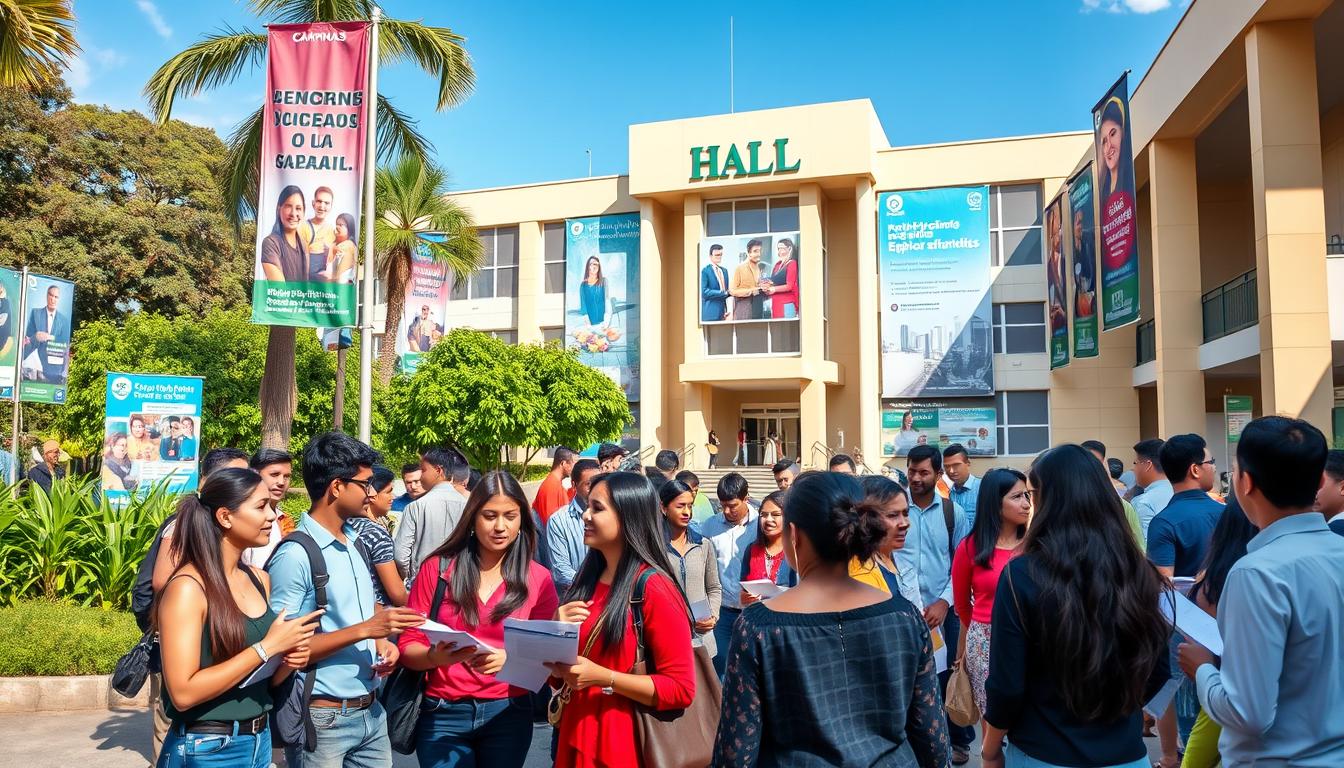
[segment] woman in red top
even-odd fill
[[[783,507],[784,491],[774,491],[761,501],[756,537],[743,556],[740,577],[741,582],[769,579],[778,586],[792,587],[798,584],[797,575],[785,560],[783,540]],[[739,599],[743,607],[752,603],[759,602],[760,598],[743,588]]]
[[[771,297],[771,319],[792,319],[798,317],[799,300],[798,287],[798,262],[795,257],[795,245],[790,238],[781,238],[776,245],[776,260],[772,268],[770,280],[773,285],[765,290]]]
[[[470,495],[458,525],[443,546],[425,560],[414,583],[407,607],[428,615],[439,578],[447,580],[443,601],[434,620],[453,629],[466,631],[491,648],[457,647],[449,643],[432,644],[421,629],[407,630],[400,636],[401,663],[411,669],[430,671],[418,725],[416,752],[421,768],[473,765],[507,768],[523,766],[532,739],[530,693],[495,679],[505,660],[503,624],[506,617],[551,620],[559,602],[549,571],[532,560],[537,544],[537,530],[522,488],[508,472],[497,471],[486,474]]]
[[[998,468],[986,473],[981,480],[976,505],[977,512],[971,531],[956,548],[951,569],[956,614],[966,631],[962,633],[957,654],[958,663],[965,664],[970,677],[977,706],[982,714],[986,711],[985,685],[989,671],[990,625],[994,598],[1002,571],[1009,561],[1019,553],[1020,544],[1025,534],[1032,508],[1031,494],[1024,474],[1014,469]]]
[[[581,622],[579,645],[581,652],[596,633],[592,648],[573,665],[558,663],[547,665],[573,691],[560,721],[556,766],[605,766],[625,768],[642,764],[635,738],[635,703],[658,710],[682,709],[690,705],[695,694],[690,608],[672,576],[665,551],[656,492],[646,479],[633,473],[618,472],[600,476],[592,482],[588,508],[583,514],[584,542],[590,549],[558,614],[559,621]],[[629,674],[636,660],[636,641],[630,605],[636,579],[648,568],[656,572],[646,584],[643,608],[645,653],[653,675]]]

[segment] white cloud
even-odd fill
[[[139,9],[145,16],[151,25],[160,36],[164,38],[170,38],[173,34],[172,30],[168,25],[153,0],[136,0],[136,4]]]
[[[78,56],[68,61],[65,79],[68,85],[77,96],[81,94],[88,88],[92,79],[87,62]]]
[[[68,62],[65,79],[78,101],[88,101],[89,97],[88,90],[94,81],[106,70],[119,68],[127,63],[127,56],[114,49],[104,49],[85,42],[80,53]]]
[[[1130,12],[1138,14],[1148,14],[1165,10],[1172,6],[1171,0],[1082,0],[1083,11],[1088,12],[1100,10],[1110,13],[1119,13]]]

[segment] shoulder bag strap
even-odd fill
[[[1011,593],[1022,629],[1024,636],[1028,628],[1022,608],[1020,604],[1011,573],[1011,570],[1005,567],[1005,578],[1009,585]]]
[[[430,619],[437,622],[440,608],[446,593],[447,583],[445,576],[449,562],[447,557],[440,556],[439,561],[438,578],[429,614]]]
[[[646,567],[639,574],[633,589],[630,604],[632,615],[632,621],[636,636],[637,645],[636,650],[636,664],[644,660],[646,673],[652,673],[652,661],[649,653],[647,655],[644,640],[644,620],[643,607],[647,583],[654,573],[654,569]]]
[[[314,590],[316,607],[320,610],[327,607],[327,588],[329,576],[321,549],[310,535],[302,531],[294,531],[288,535],[272,553],[267,562],[268,567],[282,545],[291,541],[300,545],[308,558]],[[303,693],[303,721],[305,736],[304,750],[311,752],[316,749],[317,739],[316,729],[311,717],[310,703],[315,683],[316,673],[315,665],[311,662],[304,670]]]
[[[941,498],[947,532],[949,557],[954,557],[956,543],[954,539],[955,527],[955,514],[954,503],[950,497]]]

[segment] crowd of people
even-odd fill
[[[401,473],[407,492],[394,499],[394,476],[374,449],[338,431],[317,436],[297,458],[279,451],[212,450],[203,458],[201,491],[185,498],[154,542],[136,596],[137,616],[158,630],[162,673],[154,682],[158,765],[271,765],[274,740],[291,766],[388,766],[393,748],[413,749],[421,766],[522,766],[542,716],[554,725],[550,756],[556,766],[811,765],[940,767],[967,764],[978,729],[982,766],[1150,766],[1144,732],[1155,727],[1163,751],[1159,768],[1269,765],[1344,766],[1344,633],[1344,458],[1306,421],[1270,416],[1250,422],[1239,439],[1226,502],[1217,494],[1214,456],[1199,435],[1177,435],[1134,445],[1132,483],[1099,442],[1060,445],[1037,456],[1026,473],[1000,466],[977,477],[965,447],[914,446],[901,474],[857,476],[853,460],[838,455],[825,470],[805,470],[786,459],[773,466],[776,489],[751,489],[743,475],[729,471],[708,495],[671,450],[639,469],[620,446],[603,445],[594,460],[561,448],[532,502],[507,471],[478,472],[453,448],[431,447]],[[539,691],[501,680],[510,618],[577,623],[578,661],[554,660]],[[1216,619],[1223,646],[1218,655],[1182,634],[1177,591]],[[383,680],[394,671],[424,675],[410,720]],[[279,508],[297,464],[312,506],[291,525]],[[436,625],[469,633],[480,647],[431,640]],[[974,713],[944,705],[964,682]]]

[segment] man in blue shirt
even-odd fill
[[[1167,479],[1161,468],[1161,453],[1165,442],[1159,439],[1149,439],[1140,442],[1133,446],[1135,457],[1133,465],[1136,484],[1140,491],[1139,495],[1133,496],[1133,505],[1138,515],[1143,539],[1147,541],[1149,527],[1152,521],[1169,503],[1174,493],[1171,481]]]
[[[964,510],[968,528],[973,527],[976,511],[976,503],[980,485],[980,479],[972,474],[969,454],[963,445],[955,443],[948,446],[943,452],[943,470],[951,484],[949,490],[951,499]]]
[[[713,541],[718,564],[722,592],[719,619],[713,628],[715,644],[720,649],[729,649],[732,627],[741,611],[741,569],[742,559],[747,549],[755,540],[757,532],[756,520],[758,515],[748,502],[749,490],[748,482],[740,473],[730,472],[720,479],[716,489],[721,511],[699,526],[700,535]],[[721,652],[714,657],[715,670],[722,680],[726,670],[727,653]]]
[[[1329,451],[1325,462],[1322,482],[1317,492],[1313,509],[1323,515],[1330,529],[1339,535],[1344,536],[1344,450],[1333,449]]]
[[[570,477],[575,491],[575,496],[568,505],[552,514],[544,527],[553,581],[558,594],[563,597],[575,578],[578,569],[587,555],[589,548],[583,543],[584,525],[581,517],[587,506],[592,479],[599,474],[599,463],[592,459],[579,459],[572,468]]]
[[[1167,440],[1160,453],[1162,468],[1174,491],[1170,502],[1153,519],[1148,527],[1147,550],[1149,558],[1168,579],[1174,576],[1195,577],[1202,568],[1211,536],[1225,506],[1208,496],[1217,476],[1216,465],[1204,439],[1196,434],[1175,435]]]
[[[313,506],[301,518],[296,528],[312,537],[322,552],[329,579],[326,590],[328,604],[309,646],[316,677],[309,711],[317,732],[316,750],[308,753],[302,746],[286,748],[287,763],[297,768],[336,768],[343,765],[390,766],[392,758],[385,713],[374,695],[382,677],[394,670],[399,655],[396,645],[387,640],[388,635],[421,624],[425,619],[407,608],[389,608],[376,612],[370,570],[353,543],[356,534],[347,521],[360,515],[372,492],[372,466],[381,459],[377,451],[341,432],[329,432],[314,437],[303,452],[302,469],[304,482]],[[299,544],[283,541],[269,563],[271,608],[295,617],[317,610],[312,571],[307,555]]]
[[[401,473],[405,488],[405,492],[393,500],[391,511],[397,513],[401,512],[413,501],[424,495],[425,490],[421,482],[421,466],[417,463],[411,463],[403,466]]]
[[[1218,606],[1217,621],[1224,646],[1221,661],[1201,645],[1183,644],[1180,649],[1180,666],[1196,683],[1199,700],[1208,717],[1224,728],[1219,743],[1222,765],[1231,768],[1256,765],[1320,767],[1344,765],[1344,657],[1344,540],[1330,532],[1322,516],[1311,508],[1326,460],[1326,441],[1321,432],[1305,421],[1274,416],[1257,419],[1246,426],[1237,443],[1237,463],[1232,478],[1236,495],[1248,520],[1261,531],[1247,545],[1247,553],[1230,569]]]

